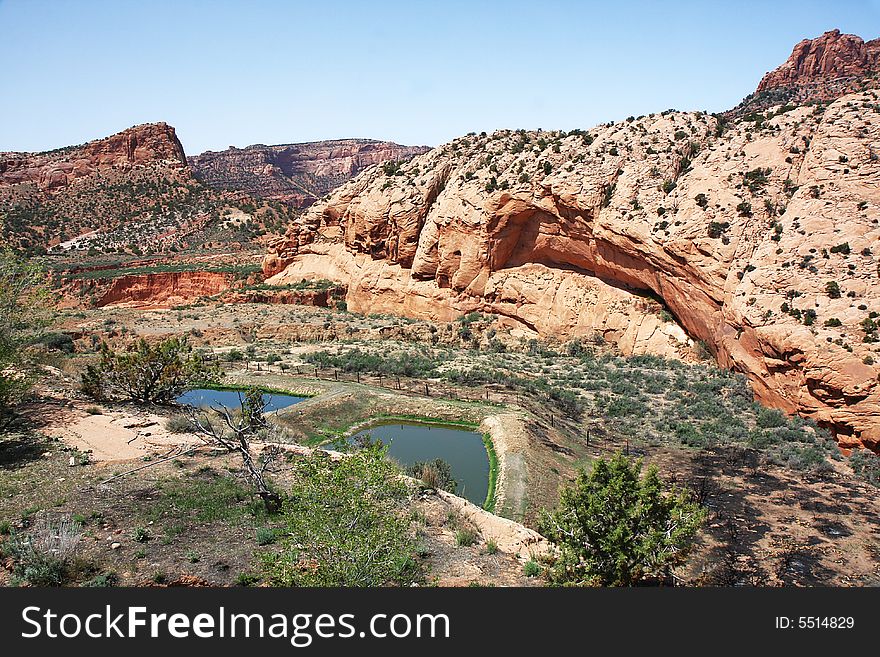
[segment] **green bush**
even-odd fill
[[[188,388],[200,384],[216,382],[222,374],[218,367],[207,364],[199,353],[194,353],[186,339],[174,337],[152,344],[141,338],[122,352],[113,351],[106,343],[102,343],[100,350],[100,362],[96,365],[89,365],[82,377],[81,389],[95,399],[103,399],[107,396],[117,396],[143,403],[167,403],[173,400]]]
[[[548,573],[551,583],[565,585],[596,585],[629,586],[644,580],[661,580],[667,578],[673,568],[683,561],[695,535],[705,517],[705,512],[683,492],[673,489],[666,491],[652,466],[642,477],[642,463],[618,453],[610,460],[598,459],[589,474],[581,472],[573,486],[565,487],[561,492],[559,508],[552,514],[545,512],[539,522],[540,531],[559,548],[556,559]]]
[[[151,536],[149,532],[146,528],[142,527],[136,527],[132,532],[132,539],[137,542],[144,543],[150,540]]]
[[[89,588],[108,588],[117,586],[119,582],[119,576],[112,572],[108,572],[97,575],[82,584],[82,587]]]
[[[476,543],[478,539],[478,535],[475,530],[468,528],[457,529],[455,533],[456,545],[462,547],[469,547]]]
[[[254,586],[260,582],[260,578],[258,575],[251,573],[243,572],[236,575],[235,582],[236,586],[247,587]]]
[[[265,546],[274,543],[277,539],[277,533],[273,528],[261,527],[256,530],[256,538],[258,545]]]
[[[81,526],[68,518],[52,519],[43,516],[27,534],[12,537],[5,549],[13,561],[13,577],[15,581],[24,582],[38,587],[61,586],[67,580],[70,567],[76,555],[82,534]]]
[[[28,260],[15,254],[7,247],[0,250],[0,422],[4,422],[13,416],[13,410],[30,388],[36,377],[34,364],[25,347],[32,342],[36,331],[46,324],[48,291],[45,286],[45,273],[35,260]]]
[[[775,409],[765,408],[761,407],[758,411],[756,418],[756,423],[758,427],[765,428],[774,428],[784,426],[786,423],[786,416],[780,411]]]
[[[880,487],[880,457],[866,449],[856,449],[851,453],[849,461],[850,465],[857,476],[874,485]]]
[[[70,354],[75,353],[75,344],[73,338],[69,334],[53,332],[55,333],[48,333],[39,337],[36,342],[43,345],[48,349]]]
[[[524,574],[528,577],[535,577],[541,574],[541,567],[534,559],[530,559],[524,564],[523,569]]]
[[[414,463],[406,468],[406,473],[412,477],[421,480],[425,486],[429,488],[455,492],[458,483],[453,479],[451,467],[449,463],[442,459],[438,458],[431,461],[425,462],[419,461]]]
[[[263,558],[263,571],[266,581],[275,586],[358,586],[409,585],[421,577],[414,558],[415,542],[403,503],[407,496],[407,488],[399,476],[400,471],[386,458],[386,449],[376,446],[368,446],[339,461],[333,461],[319,452],[296,459],[292,464],[294,478],[280,516],[287,537],[279,541],[280,550]]]
[[[786,442],[778,445],[768,453],[770,462],[795,470],[806,471],[818,471],[830,468],[825,456],[825,451],[819,446],[815,444],[804,444]]]
[[[711,221],[708,227],[707,233],[710,238],[716,239],[720,237],[728,230],[729,226],[729,222],[724,222],[720,223],[715,221]]]
[[[826,293],[831,299],[836,299],[841,297],[841,291],[839,286],[836,281],[828,281],[825,287]]]

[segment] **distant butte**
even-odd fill
[[[243,148],[232,147],[222,152],[209,151],[188,159],[196,176],[212,188],[241,191],[255,197],[281,201],[299,208],[306,207],[367,167],[393,160],[405,160],[430,150],[423,146],[404,146],[391,142],[362,139],[343,139],[325,141],[267,146],[254,145]]]

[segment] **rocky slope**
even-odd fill
[[[369,166],[390,161],[404,160],[427,151],[427,147],[410,147],[387,142],[362,139],[337,140],[271,146],[255,145],[241,149],[233,147],[221,152],[209,151],[188,159],[197,177],[213,188],[239,190],[255,197],[282,201],[299,208],[305,207]]]
[[[186,156],[173,128],[165,123],[157,123],[135,126],[109,137],[78,145],[41,153],[0,153],[0,186],[30,183],[45,191],[52,191],[69,185],[78,179],[112,171],[129,170],[138,166],[161,166],[171,170],[180,170],[186,168]]]
[[[4,239],[13,246],[39,253],[53,247],[95,249],[109,252],[128,247],[139,248],[180,242],[180,237],[206,224],[209,211],[223,205],[194,180],[187,166],[184,152],[173,128],[162,122],[136,126],[104,139],[43,153],[0,153],[0,225]]]
[[[722,365],[748,374],[759,399],[788,411],[803,413],[832,428],[842,444],[880,448],[880,390],[875,318],[880,309],[880,226],[880,96],[872,91],[843,96],[828,107],[790,107],[729,124],[707,114],[667,112],[573,133],[505,131],[462,138],[410,160],[391,176],[378,167],[368,170],[313,207],[271,246],[263,268],[276,284],[311,276],[345,282],[350,310],[446,319],[474,310],[498,314],[511,326],[564,340],[600,333],[626,353],[674,354],[689,337],[704,342]],[[653,299],[660,299],[678,323],[670,318]]]
[[[54,252],[78,258],[104,253],[175,253],[185,250],[227,250],[255,244],[265,232],[279,231],[295,211],[282,203],[257,200],[240,191],[216,191],[195,178],[173,127],[163,123],[139,125],[107,138],[42,153],[0,153],[0,233],[10,245],[33,253]]]

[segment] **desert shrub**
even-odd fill
[[[559,585],[600,585],[627,586],[646,580],[666,579],[674,567],[682,562],[706,513],[683,492],[675,489],[665,490],[653,466],[642,476],[642,463],[618,453],[610,460],[598,459],[589,474],[582,471],[574,484],[562,490],[558,509],[553,514],[544,512],[539,524],[541,532],[558,547],[558,555],[548,572],[551,583]]]
[[[744,201],[739,203],[736,207],[738,214],[743,217],[752,217],[752,207],[750,203]]]
[[[528,577],[535,577],[541,574],[541,567],[534,559],[530,559],[523,565],[523,573]]]
[[[708,226],[707,233],[710,238],[716,239],[720,237],[728,230],[729,226],[729,222],[724,222],[720,223],[712,220]]]
[[[414,463],[406,468],[406,473],[410,476],[421,480],[426,487],[430,488],[443,490],[451,492],[455,492],[457,483],[453,477],[450,464],[442,459],[438,458],[431,461],[425,462],[420,461]]]
[[[25,346],[32,341],[37,330],[46,324],[48,293],[45,286],[45,274],[35,260],[27,260],[16,255],[8,248],[0,249],[0,423],[12,417],[14,408],[27,392],[34,381],[34,369]]]
[[[825,286],[826,293],[831,299],[836,299],[841,297],[841,291],[839,286],[836,281],[828,281]]]
[[[469,547],[475,543],[476,543],[480,536],[472,527],[464,527],[463,528],[455,530],[455,544],[460,547]]]
[[[13,561],[13,577],[20,582],[25,582],[33,586],[61,586],[67,578],[82,536],[81,526],[69,518],[52,519],[47,517],[41,517],[27,534],[10,539],[9,554]]]
[[[82,584],[82,587],[89,588],[108,588],[117,586],[119,582],[119,576],[112,572],[102,573],[93,577]]]
[[[433,373],[439,363],[425,355],[413,353],[391,354],[364,352],[357,347],[339,354],[335,354],[325,351],[317,351],[302,355],[305,361],[322,368],[338,369],[345,372],[372,372],[392,376],[424,376]],[[463,324],[461,328],[466,329],[469,324]]]
[[[216,366],[208,365],[199,354],[194,352],[185,338],[174,337],[152,344],[142,338],[121,352],[114,351],[105,343],[101,344],[99,364],[89,366],[82,376],[81,389],[95,399],[102,399],[108,396],[117,396],[143,403],[169,403],[190,387],[218,381],[222,373]]]
[[[784,426],[786,423],[786,418],[783,413],[776,409],[764,408],[762,407],[758,409],[756,417],[756,423],[758,427],[765,428],[772,428]]]
[[[807,471],[821,471],[830,467],[825,457],[825,451],[818,444],[805,444],[793,442],[784,442],[768,451],[768,461],[794,470]]]
[[[52,332],[42,335],[36,339],[36,343],[43,345],[50,350],[59,351],[70,354],[75,353],[75,343],[71,335],[64,333]]]
[[[848,255],[851,251],[850,245],[846,242],[834,246],[830,248],[830,252],[837,254]]]
[[[258,545],[265,546],[274,543],[277,539],[277,533],[274,529],[266,527],[259,527],[256,532],[256,538]]]
[[[182,433],[189,433],[193,432],[195,428],[191,419],[184,415],[180,414],[176,414],[168,418],[165,423],[165,427],[169,432],[177,434]]]
[[[403,505],[407,492],[398,470],[386,457],[385,448],[370,446],[336,462],[318,452],[299,458],[292,463],[294,478],[280,516],[286,536],[280,543],[280,552],[264,556],[262,567],[266,581],[277,586],[380,586],[390,584],[407,585],[417,580],[420,574],[413,559],[415,544]]]
[[[880,487],[880,457],[866,449],[857,449],[851,453],[849,461],[850,465],[857,476],[874,485]]]

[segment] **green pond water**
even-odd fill
[[[452,475],[457,483],[456,494],[482,507],[487,494],[489,478],[489,460],[481,434],[477,432],[423,424],[402,424],[398,423],[374,426],[359,433],[349,439],[350,444],[356,442],[359,436],[368,435],[388,446],[388,455],[402,464],[411,465],[420,461],[428,461],[440,458],[450,464]]]

